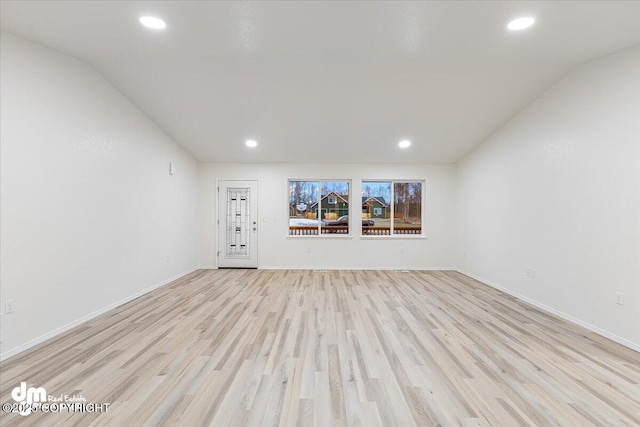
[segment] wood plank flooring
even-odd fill
[[[589,426],[640,426],[640,354],[560,319],[456,272],[329,271],[201,270],[109,312],[31,350],[0,364],[0,403],[11,402],[10,391],[22,381],[45,388],[49,395],[80,394],[92,403],[110,403],[107,413],[33,413],[27,416],[2,414],[1,425],[56,425],[295,426]]]

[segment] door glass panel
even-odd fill
[[[227,188],[227,203],[226,226],[226,256],[236,258],[249,258],[250,242],[249,243],[250,232],[249,228],[250,212],[250,193],[249,188]]]

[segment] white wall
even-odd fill
[[[459,217],[460,250],[458,264],[460,269],[576,321],[635,349],[640,349],[640,46],[583,65],[574,70],[459,163],[457,209]],[[623,292],[623,305],[615,305],[615,291]],[[535,269],[536,278],[526,277],[525,268]]]
[[[447,269],[457,264],[459,269],[600,332],[636,349],[640,348],[640,62],[640,47],[607,57],[577,68],[457,165],[199,164],[87,64],[3,33],[0,52],[1,188],[1,355],[2,359],[112,306],[192,270],[195,266],[216,268],[216,181],[220,179],[257,179],[260,184],[259,267],[264,268],[342,268]],[[296,238],[287,236],[287,179],[340,178],[352,180],[352,194],[360,194],[361,179],[426,179],[426,239],[368,239],[359,237],[357,223],[351,238]],[[14,300],[15,313],[4,314],[6,300]],[[624,305],[615,305],[615,291],[624,293]],[[168,175],[168,162],[176,164],[176,175]],[[359,216],[361,206],[352,204],[352,217]],[[526,277],[525,268],[535,269],[536,278]]]
[[[454,219],[454,203],[455,173],[453,165],[433,166],[339,164],[218,164],[207,163],[199,165],[199,266],[216,268],[216,181],[226,179],[255,179],[259,181],[259,245],[258,260],[259,268],[317,268],[364,269],[373,268],[396,269],[449,269],[453,267],[455,250]],[[361,179],[426,179],[426,212],[425,227],[428,239],[411,239],[376,240],[359,238],[359,231],[352,231],[353,238],[315,237],[288,237],[288,179],[343,179],[352,180],[351,194],[361,195]],[[360,218],[361,205],[351,204],[351,218]],[[257,149],[269,149],[263,145]]]
[[[193,269],[196,265],[196,207],[197,163],[116,90],[89,65],[56,52],[2,33],[0,70],[1,110],[1,242],[2,358],[6,357],[92,314]],[[6,300],[14,300],[14,314],[4,314]],[[176,163],[176,175],[168,175],[168,162]]]

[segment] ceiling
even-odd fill
[[[576,65],[640,43],[640,2],[595,1],[473,2],[319,2],[25,1],[1,1],[1,30],[89,62],[172,138],[203,162],[453,163],[460,159]],[[507,30],[506,25],[513,17],[534,16],[537,24],[519,33]],[[138,18],[145,15],[158,16],[167,22],[166,30],[150,30],[139,25]],[[401,151],[396,144],[402,139],[412,140],[412,147]],[[250,150],[243,143],[247,138],[258,140],[258,147]]]

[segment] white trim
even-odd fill
[[[633,350],[640,352],[640,344],[635,343],[605,330],[590,324],[579,319],[520,294],[498,285],[492,282],[474,275],[459,268],[455,268],[456,271],[489,286],[506,293],[565,320],[585,328],[590,331],[616,342]]]
[[[341,235],[338,233],[333,234],[329,233],[323,233],[319,235],[288,235],[284,237],[287,239],[315,239],[315,240],[324,238],[329,239],[337,239],[350,240],[354,239],[354,236],[350,234]]]
[[[189,270],[129,296],[123,299],[109,305],[49,332],[3,353],[0,356],[0,361],[3,361],[13,356],[67,331],[104,313],[115,308],[168,284],[200,269],[195,267]]]
[[[359,236],[359,239],[364,240],[427,240],[429,236],[416,234],[412,235],[408,234],[404,235],[400,234],[393,234],[391,235],[363,235]]]

